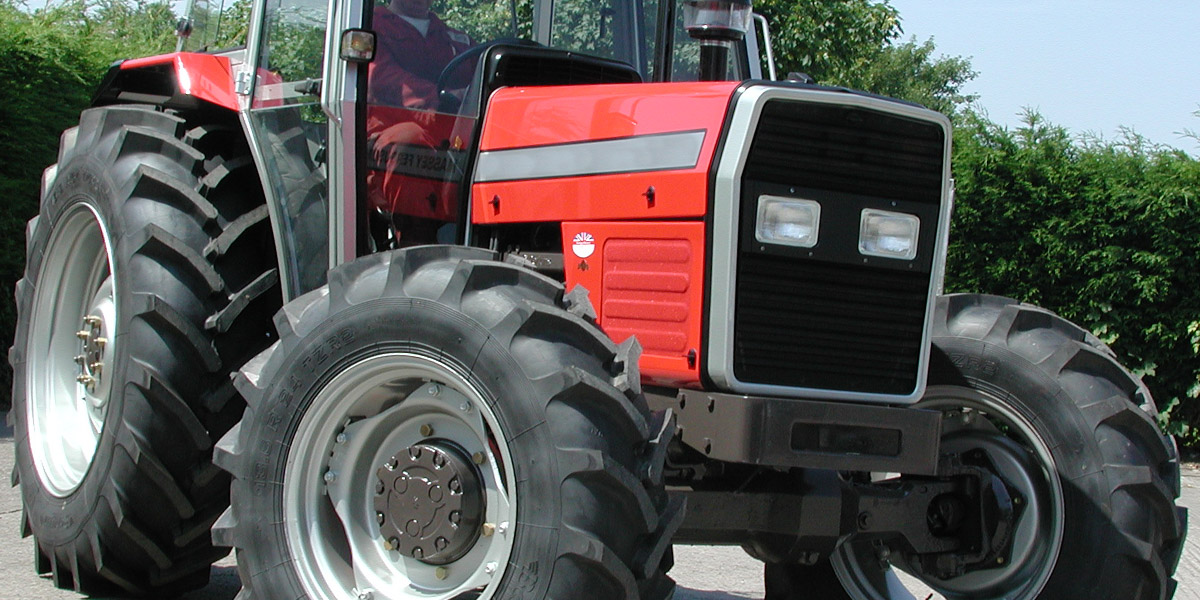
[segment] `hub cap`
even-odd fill
[[[27,420],[33,464],[44,488],[57,497],[66,497],[78,488],[91,466],[102,433],[112,391],[110,372],[115,354],[117,312],[111,243],[94,207],[78,202],[62,214],[47,244],[33,301],[25,368]]]
[[[484,501],[479,475],[464,452],[446,442],[417,444],[391,458],[376,474],[378,479],[374,504],[383,540],[399,552],[428,564],[439,565],[455,562],[468,551],[479,535]]]

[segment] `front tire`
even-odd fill
[[[638,386],[636,344],[617,347],[586,319],[586,296],[563,297],[561,285],[474,248],[426,247],[367,256],[330,272],[330,284],[287,305],[276,318],[281,341],[245,366],[238,382],[249,403],[243,421],[218,444],[217,463],[234,474],[233,505],[214,527],[214,540],[237,548],[245,598],[543,599],[664,599],[674,588],[660,567],[682,510],[662,489],[661,468],[670,426],[649,413]]]
[[[945,413],[943,450],[969,457],[973,454],[991,466],[1022,504],[1016,519],[1010,552],[946,580],[922,573],[909,557],[853,541],[841,544],[833,557],[833,566],[851,598],[877,600],[926,596],[922,584],[943,598],[1009,600],[1119,598],[1133,600],[1164,600],[1172,597],[1177,583],[1171,578],[1179,558],[1186,529],[1186,511],[1174,504],[1179,494],[1179,459],[1173,441],[1160,433],[1153,418],[1155,407],[1144,385],[1117,363],[1111,351],[1086,331],[1045,310],[1000,297],[963,294],[938,299],[928,391],[919,406]],[[904,582],[896,575],[903,570],[912,575]]]
[[[928,389],[917,407],[943,411],[943,451],[983,458],[1024,503],[1015,522],[1012,550],[989,565],[976,565],[963,575],[943,579],[922,572],[911,556],[890,548],[849,539],[838,546],[831,559],[815,566],[771,564],[766,567],[767,600],[837,599],[888,600],[913,598],[1003,600],[1118,598],[1132,600],[1167,600],[1176,590],[1171,577],[1182,551],[1188,514],[1174,503],[1181,489],[1175,441],[1162,435],[1154,421],[1154,404],[1144,385],[1117,363],[1110,349],[1087,332],[1045,310],[997,296],[957,294],[938,299]]]

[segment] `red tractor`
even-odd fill
[[[423,25],[453,39],[452,59],[417,80],[386,79],[384,62],[414,58],[388,47],[385,7],[354,0],[255,0],[244,48],[209,50],[230,11],[194,0],[180,52],[116,64],[45,174],[40,213],[28,225],[28,264],[16,290],[20,317],[13,350],[17,469],[24,502],[23,532],[36,537],[36,569],[78,592],[163,596],[205,584],[213,562],[235,548],[246,599],[670,599],[673,543],[739,545],[765,563],[767,598],[1126,599],[1168,599],[1185,532],[1175,443],[1158,430],[1151,395],[1094,335],[1044,310],[995,296],[941,294],[953,198],[949,119],[919,106],[845,89],[761,78],[758,44],[768,34],[742,0],[444,1]]]

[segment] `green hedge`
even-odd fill
[[[946,286],[953,291],[983,291],[1010,296],[1049,308],[1100,335],[1145,380],[1170,422],[1168,429],[1192,446],[1200,442],[1196,428],[1200,423],[1200,252],[1200,161],[1180,150],[1153,145],[1129,131],[1116,141],[1073,138],[1065,129],[1048,124],[1036,114],[1027,114],[1025,126],[1009,131],[968,112],[956,132],[954,169],[958,192]]]

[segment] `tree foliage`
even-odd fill
[[[792,0],[759,0],[754,8],[771,22],[773,47],[779,73],[802,72],[824,84],[848,87],[912,101],[947,114],[954,114],[976,98],[963,92],[961,87],[976,76],[967,58],[938,56],[932,40],[899,42],[903,33],[901,14],[885,0],[824,0],[812,2],[796,2]]]
[[[948,269],[948,290],[981,291],[1006,295],[1050,308],[1102,337],[1143,378],[1171,420],[1170,429],[1193,445],[1200,441],[1200,378],[1200,294],[1195,283],[1200,267],[1200,162],[1182,151],[1154,145],[1129,131],[1115,141],[1073,138],[1064,128],[1048,124],[1037,113],[1028,113],[1023,127],[1011,132],[975,114],[968,115],[956,133],[955,172],[958,194]]]

